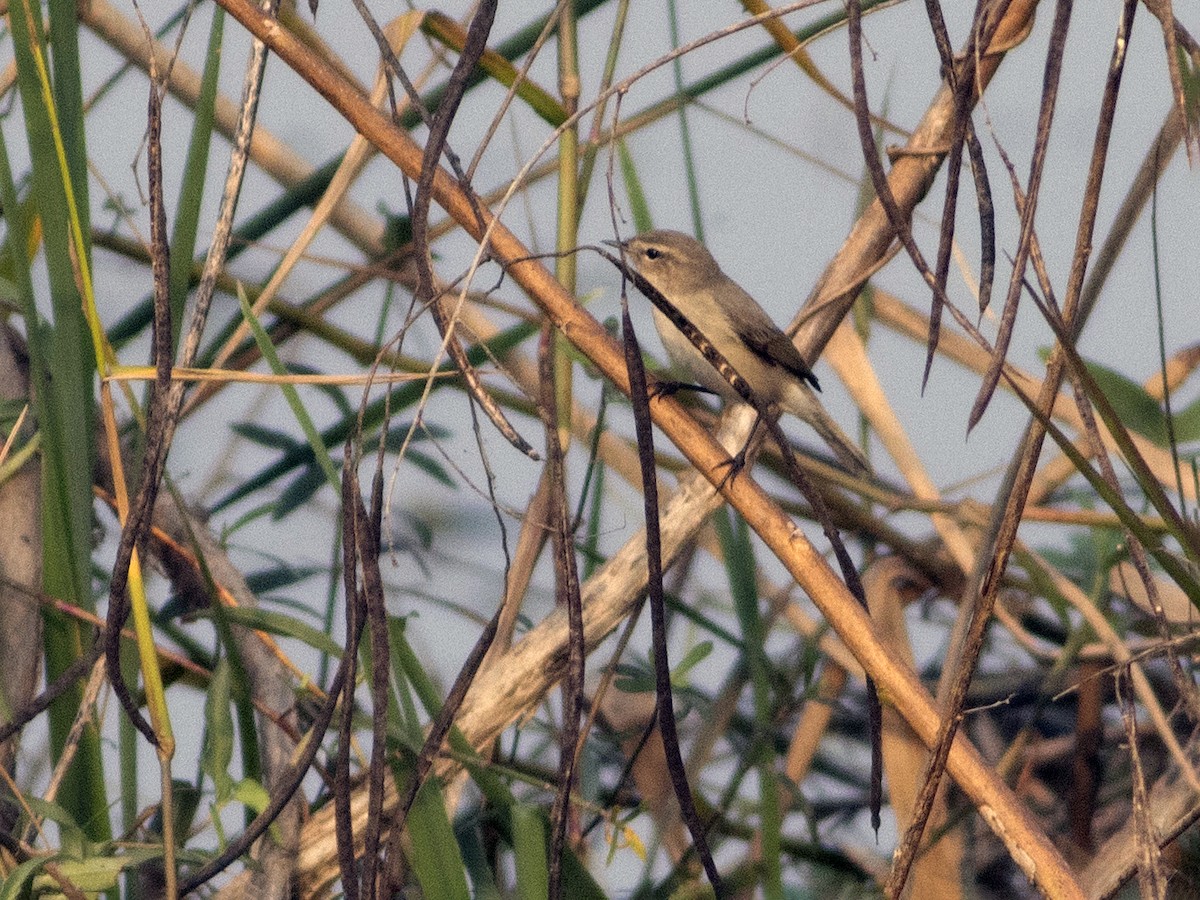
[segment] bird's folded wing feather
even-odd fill
[[[798,378],[811,384],[815,389],[820,390],[819,382],[791,340],[769,321],[748,321],[740,324],[741,338],[752,351],[766,362],[786,369]]]

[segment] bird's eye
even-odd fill
[[[651,260],[657,260],[662,256],[662,252],[656,248],[650,247],[645,252],[646,257]]]

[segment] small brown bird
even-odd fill
[[[822,407],[811,388],[819,389],[819,382],[791,340],[779,329],[759,304],[723,271],[708,250],[694,238],[674,230],[654,230],[619,243],[633,267],[695,326],[748,384],[762,403],[776,406],[810,424],[847,468],[860,475],[870,475],[871,469],[863,454]],[[732,402],[744,402],[738,393],[658,307],[653,308],[657,331],[673,363],[704,387]]]

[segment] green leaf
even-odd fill
[[[326,447],[311,418],[300,399],[295,386],[289,383],[281,383],[280,388],[288,404],[301,427],[328,483],[336,496],[340,495],[340,478]],[[245,321],[252,333],[259,350],[275,374],[282,376],[286,371],[269,337],[252,310],[244,289],[239,282],[238,289],[238,301]]]
[[[713,521],[722,549],[736,613],[742,628],[745,658],[753,691],[756,747],[754,754],[759,770],[760,810],[760,839],[762,850],[762,892],[766,898],[781,898],[783,891],[780,857],[782,820],[774,758],[769,739],[773,724],[771,665],[764,646],[766,632],[758,602],[757,573],[749,528],[744,518],[723,507],[714,515]]]
[[[446,814],[442,791],[438,782],[431,778],[421,786],[408,817],[405,829],[411,842],[413,868],[426,898],[430,900],[470,900],[470,892],[466,881],[465,866],[452,828]]]
[[[223,615],[229,621],[243,626],[275,635],[297,639],[319,651],[337,657],[342,656],[342,648],[326,633],[292,616],[260,608],[240,607],[223,607]]]
[[[458,484],[452,478],[439,461],[428,455],[414,449],[410,446],[406,454],[406,460],[446,487],[457,488]]]
[[[622,663],[617,666],[617,676],[614,682],[615,686],[625,693],[652,693],[655,689],[654,673],[646,666],[641,664],[637,665]]]
[[[318,566],[293,566],[286,563],[282,563],[277,566],[266,570],[246,575],[245,579],[247,587],[256,595],[262,595],[298,584],[327,570]]]
[[[471,883],[474,900],[502,900],[503,896],[496,883],[495,877],[490,864],[491,860],[481,838],[478,819],[475,814],[458,817],[455,824],[455,834],[462,852],[467,873]]]
[[[711,654],[713,647],[713,641],[705,640],[690,648],[682,660],[673,667],[672,676],[672,682],[678,681],[681,687],[687,685],[687,676],[691,669]]]
[[[258,815],[270,805],[270,796],[263,786],[256,780],[244,777],[235,784],[231,798],[244,805]]]
[[[38,426],[42,433],[43,591],[70,603],[93,611],[91,572],[95,414],[94,386],[96,359],[75,278],[90,256],[84,126],[79,78],[76,11],[71,4],[44,5],[30,0],[17,0],[8,6],[8,23],[32,168],[28,208],[18,202],[7,147],[0,135],[0,196],[8,234],[18,238],[7,243],[29,342],[31,389]],[[112,837],[98,729],[85,728],[59,795],[95,840]],[[46,677],[53,680],[74,663],[91,640],[90,630],[58,613],[47,611],[44,637]],[[79,685],[58,698],[49,708],[50,760],[55,763],[66,749],[83,695]],[[30,271],[29,246],[23,239],[35,219],[40,219],[52,326],[42,327]],[[46,66],[48,43],[43,29],[45,10],[49,12],[54,45],[52,78]]]
[[[272,521],[280,521],[307,503],[321,487],[328,483],[325,475],[317,465],[313,464],[300,471],[281,491],[278,501],[274,504],[271,515]]]
[[[53,862],[56,857],[35,857],[24,862],[14,868],[0,883],[0,900],[23,900],[27,895],[27,887],[43,866],[48,862]]]
[[[228,658],[223,657],[213,671],[205,706],[206,734],[199,767],[213,780],[218,805],[227,802],[232,795],[233,783],[229,770],[233,752],[233,723],[231,709],[231,668]]]
[[[618,146],[620,165],[635,229],[639,233],[650,230],[653,226],[647,200],[632,157],[624,140],[619,140]]]
[[[1158,401],[1149,395],[1143,387],[1120,373],[1101,364],[1090,361],[1086,363],[1088,370],[1127,428],[1147,438],[1160,447],[1168,446],[1165,415]]]
[[[170,272],[169,291],[172,332],[172,346],[177,348],[184,315],[203,200],[218,90],[224,26],[224,10],[217,5],[214,10],[200,91],[194,106],[192,129],[169,250]]]
[[[53,822],[59,827],[59,848],[63,854],[77,858],[82,858],[92,852],[92,844],[69,810],[55,803],[31,795],[26,797],[26,802],[35,815]]]
[[[179,779],[172,779],[176,842],[180,848],[184,846],[202,799],[202,791],[191,782]],[[149,830],[160,837],[163,833],[162,808],[161,803],[149,824]]]
[[[515,803],[511,810],[512,842],[514,851],[518,897],[522,900],[541,900],[549,895],[549,876],[547,856],[547,836],[545,819],[540,809],[524,803]]]
[[[1200,397],[1183,409],[1173,414],[1173,420],[1176,440],[1180,445],[1200,441]]]
[[[306,465],[312,457],[309,447],[301,447],[285,453],[283,458],[271,464],[258,473],[246,479],[209,507],[210,515],[215,514],[247,496],[268,486],[281,477],[301,465]],[[377,428],[389,411],[392,415],[419,402],[424,390],[424,383],[414,382],[399,386],[384,397],[378,397],[369,403],[363,412],[361,423],[364,431]],[[522,322],[487,341],[491,352],[501,356],[536,333],[536,326]],[[360,423],[357,411],[353,416],[345,417],[321,432],[320,440],[325,447],[340,446],[349,435],[357,433]],[[478,345],[468,349],[468,358],[473,365],[483,365],[488,358],[487,352]],[[452,363],[442,368],[450,372]],[[435,388],[445,387],[439,383]]]
[[[233,423],[231,427],[236,434],[257,445],[272,449],[277,449],[291,452],[306,448],[303,443],[297,440],[291,435],[284,431],[249,422]]]
[[[81,860],[59,860],[54,863],[57,872],[73,886],[86,895],[95,895],[116,888],[119,875],[126,867],[144,862],[147,858],[143,853],[116,856],[96,856]],[[57,900],[66,897],[60,881],[46,871],[34,877],[32,895],[40,900]]]

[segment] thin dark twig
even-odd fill
[[[642,595],[632,610],[618,639],[614,654],[606,665],[602,681],[590,700],[589,718],[582,733],[582,740],[586,740],[587,734],[600,711],[599,707],[616,674],[620,662],[644,610],[646,595]],[[638,740],[630,752],[626,752],[623,767],[606,794],[614,799],[620,796],[630,778],[639,756],[650,738],[656,725],[656,718],[652,714],[643,727]],[[581,829],[580,840],[586,839],[597,826],[609,819],[604,812],[597,812],[590,822]],[[582,752],[581,743],[577,750],[577,756]],[[609,806],[606,801],[603,806]]]
[[[344,652],[349,658],[346,664],[347,672],[338,729],[338,743],[334,769],[333,797],[335,830],[343,893],[348,899],[360,896],[353,827],[352,806],[353,781],[350,770],[350,758],[358,647],[348,644]],[[357,518],[359,505],[355,502],[358,490],[352,444],[347,440],[342,475],[342,544],[346,631],[347,636],[360,634],[362,599],[358,584]]]
[[[1086,282],[1085,278],[1090,259],[1107,153],[1115,118],[1118,95],[1130,36],[1138,4],[1132,0],[1125,0],[1120,18],[1099,113],[1093,152],[1083,196],[1083,203],[1075,245],[1075,252],[1064,298],[1064,315],[1073,337],[1078,336],[1086,320],[1086,309],[1080,311],[1085,315],[1075,316],[1074,309],[1079,304]]]
[[[1058,91],[1072,4],[1069,0],[1060,0],[1056,5],[1044,70],[1042,98],[1030,167],[1026,204],[1022,214],[1020,234],[1013,270],[995,342],[995,352],[984,376],[968,420],[968,428],[974,428],[989,404],[999,380],[1015,324],[1024,273],[1030,254],[1036,213]]]
[[[1085,325],[1101,295],[1108,278],[1133,230],[1142,221],[1141,212],[1155,185],[1162,176],[1184,136],[1185,124],[1173,105],[1165,116],[1162,124],[1151,140],[1151,145],[1114,214],[1110,228],[1098,250],[1080,294],[1080,311],[1073,321],[1073,329],[1077,332]]]
[[[410,103],[432,135],[436,113],[431,114],[400,63],[384,32],[363,0],[353,0],[355,6],[376,42],[384,66],[402,85]],[[463,67],[466,72],[466,78],[461,84],[455,80],[454,74],[440,93],[439,110],[447,98],[458,92],[458,102],[467,88],[482,76],[477,70],[477,64],[486,47],[486,33],[482,45],[477,50],[472,45],[469,32],[459,59],[461,66],[463,57],[468,58],[468,64]],[[453,172],[464,188],[469,188],[470,172],[463,169],[460,159],[444,139],[438,155],[444,155]],[[387,85],[393,117],[397,115],[397,105],[393,88],[389,79]],[[514,85],[510,90],[510,95],[517,89]],[[546,20],[548,29],[552,16]]]
[[[553,360],[553,330],[548,327],[544,330],[539,355],[542,394],[539,405],[543,415],[549,468],[550,509],[555,566],[557,603],[567,607],[569,632],[567,666],[562,688],[563,710],[557,790],[550,815],[549,897],[553,900],[563,897],[562,872],[562,855],[565,846],[570,807],[570,795],[575,773],[585,673],[585,643],[579,580],[566,495],[566,481],[563,454],[558,433]]]
[[[364,0],[353,0],[354,6],[376,42],[383,65],[402,86],[411,105],[427,128],[432,128],[433,118],[416,88],[401,65],[386,35]],[[390,77],[387,82],[390,107],[394,116],[398,105]]]
[[[1121,484],[1101,437],[1090,398],[1097,392],[1097,386],[1069,344],[1071,339],[1058,307],[1048,287],[1049,277],[1039,265],[1039,276],[1048,295],[1044,303],[1028,284],[1026,289],[1064,347],[1067,364],[1067,374],[1072,386],[1077,410],[1102,477],[1117,497],[1122,497]],[[1151,575],[1146,548],[1138,537],[1126,527],[1126,537],[1131,561],[1139,575],[1153,611],[1163,641],[1168,643],[1171,637],[1156,583]],[[1200,721],[1200,703],[1194,683],[1185,674],[1177,654],[1167,654],[1168,664],[1183,703],[1193,721]],[[1186,519],[1181,515],[1169,519],[1175,528],[1184,530]],[[1143,464],[1130,462],[1131,466],[1148,475]],[[1107,404],[1107,398],[1099,397],[1100,404]],[[1166,493],[1159,492],[1164,500]]]
[[[168,427],[172,364],[169,249],[163,188],[161,132],[162,122],[162,89],[156,78],[157,70],[152,61],[147,124],[147,161],[150,215],[151,256],[153,279],[153,352],[157,376],[151,387],[143,464],[138,493],[130,505],[123,527],[110,582],[108,614],[104,639],[107,673],[116,695],[132,722],[152,746],[159,747],[159,738],[134,701],[124,680],[120,659],[120,635],[130,605],[126,593],[133,550],[144,542],[165,465],[169,443]],[[113,460],[114,470],[121,460]]]
[[[501,601],[492,617],[481,632],[465,661],[427,734],[397,807],[392,826],[391,852],[398,852],[400,836],[421,787],[431,768],[435,758],[452,727],[459,710],[496,636],[505,608]],[[481,452],[488,478],[489,496],[500,526],[501,540],[505,561],[505,574],[501,600],[508,595],[511,563],[507,541],[507,532],[493,491],[494,479],[481,447]],[[378,533],[379,525],[377,517],[375,528]]]
[[[352,521],[357,532],[356,541],[362,580],[362,592],[366,623],[370,629],[372,722],[372,753],[369,765],[368,811],[366,827],[361,892],[362,900],[373,900],[377,895],[380,839],[383,823],[383,810],[387,761],[390,653],[383,584],[379,566],[379,533],[373,523],[378,520],[382,494],[382,472],[377,468],[373,479],[372,510],[369,517],[357,486],[357,474],[351,470],[352,496],[357,512]]]
[[[497,8],[497,0],[482,0],[470,24],[463,49],[449,79],[442,99],[430,124],[414,201],[411,220],[418,272],[417,300],[421,303],[430,303],[435,295],[428,237],[428,216],[432,201],[432,188],[439,161],[446,146],[449,130],[460,105],[470,77],[485,49]]]
[[[1180,69],[1179,54],[1180,32],[1187,33],[1175,19],[1172,0],[1147,0],[1146,7],[1159,19],[1162,30],[1165,54],[1174,107],[1183,115],[1186,139],[1185,148],[1189,161],[1195,163],[1197,148],[1193,139],[1192,125],[1188,112],[1188,98],[1184,86]]]
[[[926,9],[941,61],[943,75],[954,93],[954,117],[950,149],[946,162],[947,183],[943,205],[938,251],[935,267],[935,279],[937,287],[933,292],[925,363],[922,378],[922,392],[926,388],[940,334],[940,325],[943,306],[939,296],[945,294],[954,235],[963,144],[967,129],[970,80],[957,78],[950,40],[938,0],[926,0]],[[973,58],[968,54],[966,60]]]
[[[541,52],[552,34],[557,31],[562,13],[567,4],[574,0],[557,0],[553,9],[545,16],[543,25],[537,37],[523,54],[522,65],[515,73],[502,100],[495,106],[489,126],[477,146],[465,172],[450,158],[461,183],[466,186],[471,182],[487,150],[491,145],[513,102],[517,99],[520,89],[528,83],[530,71],[539,60]],[[586,179],[580,178],[580,184],[586,184]],[[582,209],[583,203],[582,196],[578,204]]]
[[[541,457],[525,438],[519,434],[499,405],[488,391],[474,366],[470,363],[466,353],[454,332],[455,325],[443,306],[442,298],[433,301],[430,307],[437,327],[445,342],[447,352],[462,375],[468,392],[503,437],[515,448],[534,461],[540,461]]]
[[[436,297],[428,239],[428,216],[432,201],[432,185],[439,161],[446,150],[449,130],[479,59],[483,55],[494,18],[498,0],[484,0],[472,20],[463,49],[447,84],[441,101],[429,124],[429,134],[423,155],[421,172],[411,213],[412,237],[418,274],[416,301],[430,307],[447,352],[462,375],[469,393],[508,442],[533,460],[540,459],[535,450],[513,427],[500,407],[487,391],[454,333],[454,324]],[[380,45],[394,58],[384,40]],[[477,209],[476,214],[482,226],[481,212]],[[466,178],[459,172],[460,182]]]
[[[1119,480],[1100,435],[1090,397],[1097,393],[1097,387],[1072,348],[1073,336],[1064,321],[1047,273],[1035,231],[1031,251],[1031,258],[1045,298],[1044,303],[1027,283],[1026,289],[1064,347],[1068,376],[1071,382],[1078,412],[1101,475],[1119,498],[1122,492]],[[1068,290],[1079,290],[1085,269],[1103,169],[1103,151],[1096,156],[1090,175],[1077,244],[1081,251],[1076,257]],[[1157,585],[1151,576],[1146,547],[1127,527],[1126,534],[1130,557],[1149,599],[1163,640],[1170,641],[1169,627],[1163,611]],[[1174,681],[1190,717],[1195,721],[1200,720],[1200,702],[1195,685],[1184,673],[1179,658],[1174,654],[1167,654],[1168,663]],[[1097,149],[1106,149],[1111,132],[1111,116],[1107,109],[1101,113],[1096,142]],[[1013,176],[1015,201],[1020,209],[1024,199],[1006,156],[1000,151]],[[1180,531],[1186,531],[1186,518],[1169,514],[1165,517]],[[1164,501],[1172,514],[1174,510],[1163,492],[1158,490],[1156,508]],[[1146,479],[1152,478],[1139,457],[1131,466],[1141,470]],[[1127,0],[1125,15],[1130,18],[1136,9],[1136,0]],[[1182,488],[1177,470],[1177,486],[1182,496]],[[1107,399],[1101,396],[1097,402],[1107,406]],[[1126,436],[1114,428],[1119,441]],[[1120,56],[1114,55],[1114,65],[1120,64]],[[1106,101],[1115,101],[1115,95],[1106,95]],[[1115,54],[1122,52],[1119,42]]]
[[[995,211],[987,167],[980,140],[973,126],[969,125],[966,136],[969,158],[976,187],[976,200],[980,223],[981,260],[980,264],[978,305],[980,317],[988,309],[994,281],[996,256]]]
[[[995,261],[995,236],[994,211],[986,166],[980,143],[971,122],[970,104],[974,82],[977,40],[987,25],[977,17],[961,65],[956,65],[939,0],[926,0],[927,10],[946,81],[953,93],[953,127],[947,164],[947,185],[935,275],[938,286],[945,291],[954,236],[962,151],[966,144],[976,191],[976,199],[980,222],[981,240],[980,286],[978,303],[981,315],[989,306]],[[926,386],[939,337],[942,306],[935,298],[931,311],[926,361],[923,374],[922,389]]]
[[[602,478],[602,463],[600,455],[600,443],[604,435],[608,433],[607,413],[609,401],[614,389],[608,381],[602,381],[600,387],[600,391],[587,452],[587,463],[579,493],[579,500],[571,521],[571,532],[577,532],[583,522],[586,512],[586,506],[594,485]]]
[[[12,719],[0,726],[0,746],[17,734],[31,721],[43,713],[56,700],[72,687],[89,672],[105,651],[105,640],[99,634],[90,649],[74,661],[48,685],[42,693],[14,711]]]
[[[791,481],[809,503],[813,514],[831,545],[847,588],[865,610],[870,610],[861,579],[821,494],[812,484],[800,466],[786,436],[775,417],[765,417],[766,424],[779,449],[785,468]],[[868,740],[871,752],[871,763],[869,805],[872,828],[877,834],[881,823],[883,761],[882,756],[882,709],[874,679],[866,675],[866,686],[868,713]]]
[[[1166,880],[1162,870],[1161,853],[1155,827],[1148,808],[1148,797],[1140,755],[1136,713],[1132,699],[1122,685],[1130,679],[1129,663],[1115,673],[1114,686],[1129,749],[1132,787],[1132,812],[1137,843],[1139,849],[1137,871],[1143,897],[1166,897]]]
[[[266,44],[256,37],[253,42],[243,81],[242,103],[236,128],[222,199],[201,278],[195,292],[193,314],[180,356],[179,365],[184,368],[193,365],[196,359],[219,275],[224,268],[232,233],[233,222],[243,180],[256,118],[267,54]],[[172,436],[187,383],[177,380],[172,386],[169,422]],[[259,8],[270,20],[276,17],[279,0],[260,0]]]
[[[658,497],[646,376],[639,347],[629,318],[627,297],[622,283],[622,326],[626,362],[628,369],[642,477],[646,530],[646,554],[653,639],[656,692],[656,714],[663,741],[669,773],[680,808],[680,814],[691,835],[694,846],[716,895],[722,896],[721,879],[707,844],[706,829],[699,817],[687,780],[676,729],[667,650]]]
[[[1176,491],[1181,500],[1185,497],[1174,414],[1172,410],[1171,391],[1168,374],[1168,365],[1165,341],[1165,324],[1159,243],[1158,212],[1158,185],[1156,181],[1151,198],[1150,231],[1155,300],[1157,320],[1157,330],[1163,410],[1163,419],[1168,447],[1170,451],[1176,484]],[[1162,147],[1156,147],[1157,152]]]

